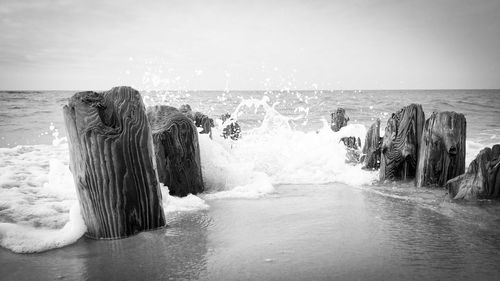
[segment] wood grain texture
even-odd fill
[[[434,112],[425,122],[420,149],[416,180],[417,187],[430,186],[443,186],[448,180],[464,173],[465,169],[466,141],[466,120],[463,114],[459,114],[455,112]]]
[[[200,151],[198,139],[198,133],[192,120],[184,114],[167,106],[157,106],[152,108],[148,108],[148,118],[151,126],[159,180],[168,187],[171,195],[180,196],[187,196],[189,193],[196,194],[204,191],[200,157]]]
[[[454,199],[472,200],[479,199],[496,199],[500,198],[500,144],[496,144],[491,148],[488,147],[481,150],[474,160],[470,164],[465,174],[463,174],[450,180],[446,184],[446,188],[448,189],[450,197]]]
[[[362,152],[363,157],[362,155],[361,159],[363,163],[363,168],[372,170],[379,169],[380,165],[381,151],[382,138],[380,138],[380,119],[377,119],[375,123],[373,123],[367,132]]]
[[[346,126],[350,118],[345,115],[345,109],[341,108],[339,108],[333,113],[331,113],[331,128],[334,132],[338,132],[341,128]]]
[[[87,236],[94,238],[106,238],[111,239],[127,237],[141,231],[154,229],[165,226],[165,220],[162,204],[162,197],[157,178],[151,134],[141,96],[136,90],[128,87],[115,87],[109,91],[101,93],[91,92],[81,92],[74,95],[63,109],[69,144],[70,158],[70,168],[73,175],[83,218],[87,228]]]
[[[391,116],[387,123],[381,149],[382,149],[380,171],[379,176],[381,181],[388,180],[409,180],[415,177],[418,160],[418,155],[422,134],[423,126],[425,119],[424,113],[421,105],[414,104],[410,104]]]

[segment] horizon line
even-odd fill
[[[500,90],[500,88],[411,88],[377,89],[292,89],[248,89],[244,90],[240,89],[227,90],[217,89],[187,89],[183,90],[179,89],[154,89],[148,90],[142,89],[138,89],[131,86],[127,86],[138,90],[139,92],[150,91],[162,91],[179,92],[177,91],[186,92],[250,92],[254,91],[263,92],[283,92],[306,91],[324,91],[328,92],[341,91],[442,91],[465,90],[483,91],[488,90]],[[68,92],[74,91],[77,92],[87,91],[102,92],[107,91],[107,90],[97,89],[96,90],[68,89],[1,89],[0,92],[47,92],[51,91]],[[116,87],[121,87],[119,86],[115,86],[108,89],[108,90]]]

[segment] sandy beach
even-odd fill
[[[210,209],[205,211],[174,213],[167,217],[169,226],[165,229],[143,233],[123,240],[99,241],[83,238],[73,245],[37,254],[16,254],[0,248],[2,280],[136,280],[388,280],[495,280],[500,272],[497,266],[500,259],[499,229],[493,230],[494,219],[477,221],[466,213],[477,212],[477,206],[454,206],[443,200],[430,199],[429,191],[414,191],[410,196],[407,189],[394,190],[389,187],[379,187],[377,192],[336,184],[332,185],[285,185],[277,187],[277,192],[257,200],[209,200]],[[483,213],[488,211],[488,206],[483,206]]]

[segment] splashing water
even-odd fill
[[[256,199],[276,191],[274,185],[285,184],[322,184],[336,182],[357,186],[368,185],[377,178],[377,172],[365,171],[358,165],[346,164],[346,149],[340,138],[354,136],[363,140],[367,130],[362,124],[350,124],[337,132],[331,131],[326,120],[322,119],[322,128],[312,131],[297,131],[291,124],[295,122],[307,123],[309,119],[309,107],[302,105],[297,105],[290,116],[279,114],[277,101],[270,106],[270,98],[266,95],[259,99],[252,98],[244,99],[234,106],[230,121],[217,120],[212,139],[205,135],[199,136],[203,176],[206,192],[199,196],[190,195],[183,198],[171,197],[168,192],[168,187],[161,187],[165,213],[207,210],[211,201],[226,198],[241,198]],[[49,129],[53,137],[52,145],[31,145],[0,149],[0,245],[16,252],[36,252],[64,246],[76,242],[87,230],[80,215],[73,179],[68,167],[69,160],[68,145],[65,137],[61,137],[57,128],[52,123]],[[229,122],[242,121],[243,137],[236,141],[220,137],[223,129]],[[156,92],[153,98],[145,99],[145,104],[165,103],[173,100],[178,103],[184,103],[186,98],[177,93],[166,93]],[[467,164],[471,161],[484,145],[467,141]],[[255,116],[260,111],[260,118],[254,127],[245,123],[252,111]],[[306,103],[313,98],[300,95],[300,99]]]

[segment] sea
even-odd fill
[[[378,171],[362,170],[360,164],[346,163],[346,147],[339,140],[345,136],[354,136],[364,140],[367,129],[377,118],[381,119],[381,134],[392,113],[411,103],[421,104],[427,118],[435,111],[453,111],[464,114],[467,120],[466,165],[485,147],[500,143],[500,90],[350,90],[208,91],[141,91],[145,106],[164,104],[177,107],[188,103],[193,110],[202,112],[215,120],[212,140],[206,135],[199,136],[203,177],[206,192],[179,198],[168,195],[168,186],[162,186],[162,198],[168,224],[167,228],[143,233],[121,240],[93,240],[85,237],[86,228],[80,214],[72,175],[68,168],[69,156],[62,109],[76,91],[0,91],[0,280],[335,280],[500,280],[500,202],[495,200],[467,202],[450,200],[444,188],[416,188],[413,182],[378,182]],[[223,139],[220,115],[230,113],[241,126],[242,136],[239,140]],[[330,114],[341,106],[350,118],[347,126],[334,133],[330,128]]]

